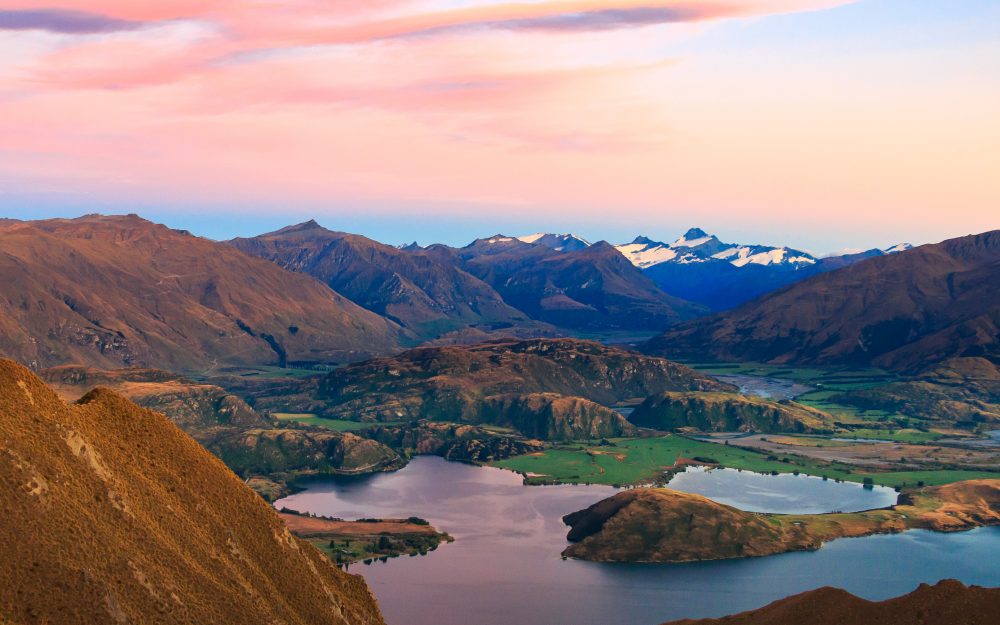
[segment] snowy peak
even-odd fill
[[[718,239],[713,235],[708,234],[700,228],[691,228],[682,236],[675,241],[671,246],[675,248],[693,248],[701,246],[713,241],[718,242]]]
[[[799,266],[815,264],[816,260],[812,255],[786,247],[778,247],[724,243],[716,237],[699,228],[691,228],[670,245],[642,236],[637,237],[632,243],[616,246],[618,250],[636,266],[644,269],[665,262],[684,264],[718,261],[728,262],[737,267],[743,267],[750,264],[766,266],[773,265]]]
[[[892,246],[881,251],[886,254],[892,254],[909,250],[915,247],[911,244],[907,243],[901,243]]]
[[[615,246],[633,265],[642,269],[675,259],[678,253],[667,244],[653,241],[639,236],[633,243]],[[642,240],[648,241],[648,243],[640,242]]]
[[[556,251],[575,251],[587,248],[591,245],[588,241],[574,234],[535,233],[534,234],[517,237],[517,239],[525,243],[541,245],[548,247]]]

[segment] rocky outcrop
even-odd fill
[[[503,426],[508,425],[528,437],[546,440],[571,440],[609,438],[633,435],[637,429],[618,412],[595,402],[578,397],[569,397],[552,393],[532,393],[534,394],[494,396],[484,400],[481,415],[482,422]]]
[[[833,431],[834,418],[825,412],[791,401],[785,400],[776,402],[761,398],[730,393],[685,393],[667,392],[650,396],[629,416],[629,420],[637,426],[661,430],[674,430],[688,428],[704,432],[720,432],[751,431],[767,433],[787,432],[792,433],[827,433]]]
[[[399,469],[406,464],[401,457],[390,449],[374,440],[363,438],[352,433],[315,429],[260,428],[222,433],[206,445],[235,471],[242,474],[259,473],[335,474],[353,475]]]
[[[938,531],[960,531],[986,525],[1000,525],[1000,480],[974,480],[902,493],[898,505],[886,509],[844,514],[788,515],[751,513],[717,503],[701,496],[664,489],[634,489],[621,492],[586,509],[566,516],[563,521],[572,527],[567,538],[575,542],[563,552],[565,556],[597,561],[644,562],[680,562],[766,556],[796,550],[815,550],[832,539],[883,533],[895,533],[911,529],[928,529]]]
[[[142,408],[104,388],[93,392],[69,406],[27,369],[10,361],[0,361],[0,484],[5,494],[0,534],[13,539],[0,541],[0,621],[15,623],[153,623],[252,625],[327,623],[334,625],[382,625],[380,612],[362,577],[341,573],[322,553],[291,535],[274,510],[219,461],[160,414]]]
[[[539,451],[546,447],[542,442],[511,434],[487,430],[477,426],[461,424],[425,422],[404,426],[382,426],[366,431],[367,435],[403,453],[437,455],[450,460],[479,463],[484,463]]]
[[[606,405],[663,391],[731,390],[735,389],[677,363],[591,342],[571,339],[538,339],[525,341],[505,340],[464,347],[415,348],[392,358],[380,358],[335,370],[319,383],[317,398],[325,402],[324,416],[376,421],[425,419],[483,423],[484,406],[493,397],[547,393],[579,398]]]
[[[943,580],[932,586],[923,583],[910,594],[880,602],[867,601],[840,589],[824,587],[777,601],[762,608],[719,619],[707,619],[674,621],[664,625],[925,625],[929,623],[947,623],[951,625],[975,625],[1000,622],[1000,590],[965,585],[955,580]]]

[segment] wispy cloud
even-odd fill
[[[51,9],[26,9],[24,10],[0,10],[0,30],[22,31],[27,30],[38,30],[64,34],[96,34],[132,30],[143,26],[142,22],[109,17],[101,14],[75,10]]]

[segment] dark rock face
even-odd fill
[[[871,365],[901,371],[919,371],[930,364],[954,357],[981,357],[996,361],[1000,355],[1000,232],[994,231],[866,260],[804,281],[750,302],[734,310],[673,328],[644,345],[644,351],[669,356],[724,360],[748,360],[779,363]]]
[[[345,362],[394,351],[400,345],[400,327],[354,304],[308,276],[298,275],[219,243],[184,234],[133,216],[105,217],[92,215],[77,219],[18,222],[0,227],[0,352],[38,369],[72,363],[108,368],[127,366],[159,367],[178,371],[198,371],[213,363],[248,366],[302,362]]]

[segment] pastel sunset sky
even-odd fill
[[[309,218],[396,244],[405,241],[460,243],[497,232],[566,231],[617,242],[642,234],[668,240],[694,224],[735,241],[787,244],[818,252],[910,241],[921,243],[1000,227],[1000,2],[993,0],[45,0],[0,0],[0,216],[27,218],[130,211],[215,238],[255,234]]]

